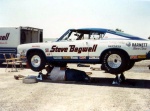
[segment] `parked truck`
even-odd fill
[[[10,53],[13,54],[17,54],[17,46],[21,44],[30,43],[44,42],[43,41],[43,29],[36,28],[30,27],[23,27],[19,26],[21,27],[0,27],[0,64],[1,64],[5,61],[4,57],[4,53],[7,57]]]

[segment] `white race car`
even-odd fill
[[[108,72],[114,74],[118,74],[130,69],[133,67],[135,62],[142,60],[149,59],[150,57],[150,42],[149,40],[138,37],[120,32],[112,30],[99,28],[85,28],[81,29],[70,29],[62,35],[59,39],[54,42],[40,43],[34,43],[19,45],[17,49],[18,49],[18,53],[27,57],[27,60],[30,67],[33,71],[40,71],[44,68],[46,64],[51,64],[56,65],[54,64],[64,65],[67,63],[85,63],[98,64],[102,64],[104,69]]]

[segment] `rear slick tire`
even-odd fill
[[[129,58],[126,53],[122,52],[124,51],[117,50],[114,50],[106,52],[103,58],[103,63],[102,63],[104,68],[108,73],[115,74],[119,74],[125,71],[126,70],[129,63]]]

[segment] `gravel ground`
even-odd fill
[[[32,84],[26,84],[22,83],[22,80],[16,80],[12,77],[15,75],[20,74],[28,76],[29,75],[33,75],[37,76],[38,73],[33,71],[29,69],[20,70],[17,72],[8,72],[9,68],[6,73],[4,68],[0,67],[0,111],[150,111],[150,74],[149,76],[150,71],[147,66],[150,62],[150,61],[143,61],[135,64],[135,66],[130,70],[124,73],[126,77],[126,82],[119,85],[112,85],[112,82],[115,76],[104,72],[100,70],[92,71],[91,77],[93,78],[94,82],[92,83],[88,83],[66,82],[68,81],[60,82],[54,82],[50,81],[44,82],[40,82]],[[89,67],[76,67],[76,64],[68,64],[68,67],[86,71],[88,72],[91,71]],[[99,67],[99,65],[90,65],[94,67]]]

